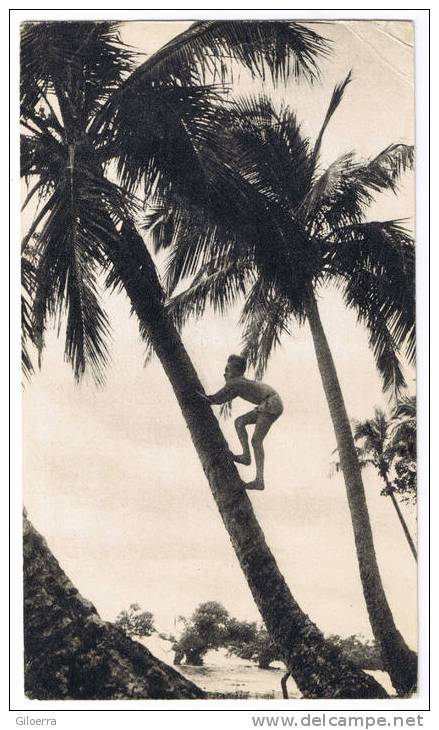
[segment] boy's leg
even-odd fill
[[[250,465],[251,458],[248,435],[246,428],[249,425],[257,422],[258,414],[253,410],[237,418],[234,423],[237,434],[242,447],[242,455],[236,455],[232,454],[234,461],[246,465]]]
[[[277,416],[266,413],[258,413],[255,428],[252,438],[252,444],[255,456],[256,468],[256,479],[252,482],[246,485],[246,489],[264,490],[264,456],[263,441],[268,432],[275,420],[277,420]]]

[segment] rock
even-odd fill
[[[58,699],[195,699],[206,697],[204,692],[165,663],[155,658],[148,649],[126,636],[122,630],[101,619],[92,603],[83,598],[64,573],[42,537],[33,527],[25,514],[24,519],[24,641],[25,663],[25,693],[28,698],[45,700]]]

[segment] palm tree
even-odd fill
[[[260,377],[271,353],[294,320],[298,325],[308,322],[334,429],[348,496],[363,591],[374,636],[380,645],[387,670],[398,693],[411,693],[416,685],[417,661],[397,629],[384,592],[376,557],[359,462],[334,362],[319,315],[317,296],[323,285],[333,284],[341,291],[347,308],[353,309],[367,329],[369,341],[386,389],[399,390],[405,383],[398,356],[402,346],[412,362],[415,350],[414,249],[412,237],[397,221],[365,221],[365,212],[375,193],[388,189],[396,191],[400,173],[413,165],[413,148],[402,144],[391,145],[372,160],[362,161],[349,152],[321,171],[319,155],[325,129],[338,106],[351,76],[335,88],[323,124],[315,144],[304,138],[295,116],[286,106],[277,111],[267,98],[245,98],[222,111],[223,143],[213,149],[198,147],[199,160],[212,170],[211,156],[222,157],[229,174],[211,178],[207,205],[194,210],[187,198],[163,185],[155,188],[155,211],[148,220],[157,247],[170,247],[167,287],[171,293],[180,280],[193,276],[189,289],[174,298],[170,306],[176,323],[180,328],[190,316],[201,316],[209,303],[220,314],[245,294],[245,303],[242,314],[244,353]]]
[[[416,396],[402,396],[398,401],[396,406],[392,415],[391,434],[392,444],[398,455],[403,456],[415,461],[417,456],[417,415]]]
[[[167,180],[168,190],[189,196],[196,207],[204,202],[209,177],[224,174],[214,164],[208,170],[199,163],[198,150],[202,146],[215,149],[214,122],[218,111],[211,105],[219,90],[210,86],[193,84],[193,68],[207,57],[212,64],[225,50],[255,73],[267,67],[275,78],[292,70],[314,76],[316,51],[325,48],[322,38],[294,23],[255,23],[214,21],[195,24],[127,77],[133,64],[129,53],[120,43],[114,23],[43,23],[24,26],[22,41],[22,123],[27,132],[22,141],[22,175],[32,184],[26,202],[38,195],[41,205],[22,243],[25,258],[32,244],[35,263],[26,298],[32,302],[30,333],[42,356],[45,329],[53,318],[66,320],[65,358],[71,363],[77,380],[89,369],[100,384],[108,353],[106,338],[110,326],[97,293],[98,276],[106,272],[106,286],[123,288],[139,321],[140,330],[155,351],[169,379],[243,571],[262,616],[304,696],[311,697],[386,697],[383,687],[341,657],[295,602],[269,550],[213,412],[197,395],[202,386],[165,304],[165,295],[151,257],[134,223],[140,204],[136,195],[144,181]]]
[[[393,485],[404,501],[416,502],[417,496],[417,429],[416,396],[404,396],[399,399],[392,417],[392,431],[391,436],[392,444],[396,454],[394,465],[396,474],[393,480]]]
[[[416,561],[417,559],[417,552],[406,523],[394,494],[395,488],[389,476],[393,461],[397,452],[397,448],[391,436],[392,424],[381,409],[376,408],[374,418],[363,421],[354,421],[353,428],[354,440],[361,443],[357,448],[358,459],[361,468],[365,468],[369,465],[373,465],[384,482],[385,487],[382,493],[390,498],[394,507],[410,549]],[[404,448],[399,438],[399,449]],[[339,464],[337,463],[334,468],[338,470]]]

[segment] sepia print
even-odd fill
[[[24,693],[34,700],[210,699],[383,699],[417,695],[416,384],[415,380],[414,37],[411,21],[204,21],[43,21],[21,23],[22,328],[24,516]]]

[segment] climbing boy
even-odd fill
[[[244,357],[236,355],[230,355],[225,368],[224,377],[226,381],[226,385],[216,393],[212,395],[198,394],[211,404],[222,404],[235,398],[240,397],[256,405],[254,409],[238,417],[235,421],[235,426],[242,448],[242,454],[238,455],[231,454],[235,462],[250,466],[251,459],[247,429],[248,425],[255,424],[254,432],[251,440],[254,452],[256,465],[256,476],[255,480],[245,485],[247,489],[264,490],[264,456],[263,441],[272,425],[283,412],[283,405],[279,395],[272,387],[262,382],[248,379],[244,377],[247,364]]]

